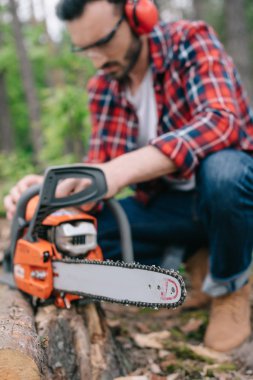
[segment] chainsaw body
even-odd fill
[[[52,214],[44,220],[38,233],[38,239],[35,243],[21,238],[17,242],[14,257],[14,275],[15,281],[19,289],[33,296],[43,299],[48,299],[53,293],[53,279],[52,260],[61,259],[67,256],[83,259],[103,261],[103,258],[101,250],[97,243],[97,236],[96,219],[88,214],[76,211],[69,212],[64,209]],[[55,299],[58,306],[64,306],[67,300],[76,300],[80,298],[79,296],[71,296],[65,293],[63,297],[56,292]]]
[[[12,260],[12,269],[15,282],[18,288],[34,297],[45,300],[53,296],[57,306],[66,307],[71,301],[80,299],[79,295],[62,294],[54,290],[53,283],[54,276],[52,262],[67,257],[74,257],[80,259],[103,261],[103,256],[101,250],[97,243],[97,225],[96,218],[76,208],[60,208],[68,206],[76,206],[95,199],[100,199],[105,192],[106,187],[102,172],[97,169],[93,169],[72,165],[70,171],[68,167],[60,167],[50,168],[46,173],[43,187],[30,192],[20,199],[16,214],[14,218],[11,236],[12,245],[10,249],[10,253]],[[73,195],[73,199],[70,203],[68,198],[58,199],[53,196],[59,181],[73,176],[73,171],[75,176],[85,176],[92,180],[93,190],[89,189],[77,197]],[[36,195],[40,190],[40,196]]]

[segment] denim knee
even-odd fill
[[[238,207],[242,201],[244,194],[244,179],[249,170],[249,166],[253,169],[253,159],[245,153],[230,149],[225,150],[214,153],[205,158],[200,165],[197,176],[197,184],[200,196],[202,207],[214,207],[218,212],[222,214],[231,212],[233,208]],[[252,187],[252,197],[253,195],[253,185]],[[252,173],[252,181],[253,179],[253,170]]]

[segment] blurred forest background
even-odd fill
[[[47,5],[53,0],[0,0],[0,160],[0,199],[16,181],[26,174],[34,172],[41,173],[49,165],[77,162],[81,162],[86,153],[90,127],[90,122],[87,107],[87,94],[85,89],[87,81],[93,73],[93,68],[87,60],[73,55],[70,51],[69,39],[63,28],[58,27],[57,33],[52,33],[48,19]],[[225,46],[236,62],[249,95],[253,104],[253,0],[160,0],[156,2],[160,9],[162,18],[173,21],[181,18],[202,19],[213,25]],[[37,7],[40,7],[40,16],[37,15]]]

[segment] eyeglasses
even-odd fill
[[[71,51],[76,53],[80,52],[84,52],[88,50],[93,48],[100,47],[108,43],[113,38],[122,22],[124,19],[124,14],[123,14],[114,27],[106,36],[91,44],[83,47],[80,47],[72,45],[71,47]]]

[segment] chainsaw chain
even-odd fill
[[[88,264],[119,267],[133,269],[139,269],[156,272],[171,276],[178,280],[181,290],[181,295],[180,300],[176,302],[171,304],[164,304],[158,303],[156,304],[152,303],[140,302],[125,300],[117,300],[102,296],[96,296],[85,293],[85,296],[91,298],[94,300],[103,302],[104,301],[114,303],[118,303],[127,306],[133,305],[138,307],[158,309],[161,308],[174,309],[182,305],[186,297],[186,290],[184,281],[181,275],[176,271],[172,269],[167,269],[159,267],[154,265],[150,266],[137,263],[127,263],[120,261],[104,260],[106,261],[99,261],[93,260],[64,258],[60,260],[58,259],[53,260],[53,262],[61,262],[69,264]],[[82,292],[75,291],[71,291],[71,294],[75,294],[80,296],[84,296]],[[58,289],[56,290],[62,293],[66,293],[65,289]]]

